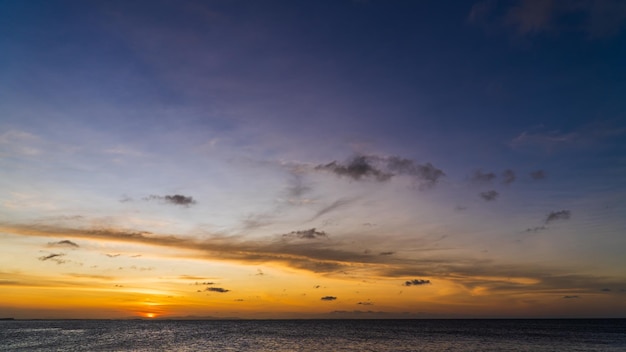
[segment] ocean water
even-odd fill
[[[0,321],[0,350],[7,351],[250,351],[491,351],[626,351],[626,319],[582,319],[578,320],[267,320],[197,321],[79,320],[15,321]]]

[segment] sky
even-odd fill
[[[398,0],[242,1],[86,1],[0,0],[0,317],[28,318],[421,318],[626,317],[626,4],[620,0],[402,1]]]

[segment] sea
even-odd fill
[[[453,320],[195,320],[26,320],[0,321],[0,351],[378,351],[534,351],[626,351],[626,319],[508,320]]]

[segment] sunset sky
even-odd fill
[[[622,317],[626,317],[626,3],[620,0],[418,1],[339,0],[279,1],[22,1],[0,0],[0,317],[31,318],[228,317],[253,318]]]

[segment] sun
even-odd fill
[[[154,313],[145,313],[145,317],[150,318],[155,318],[156,316],[156,314]]]

